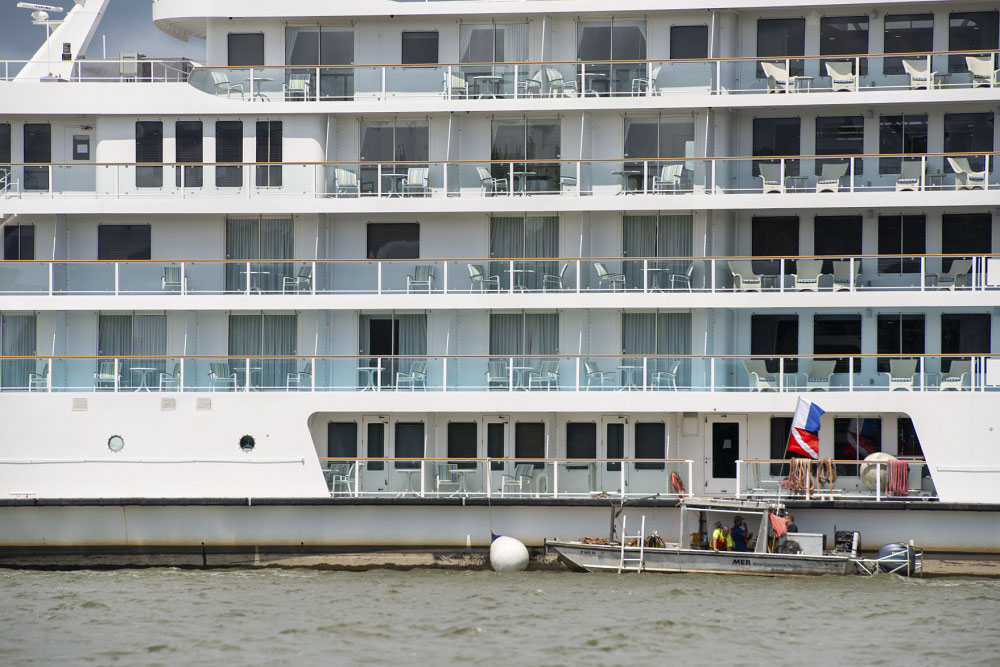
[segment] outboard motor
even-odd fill
[[[878,567],[880,571],[888,573],[895,573],[906,576],[915,576],[922,568],[922,553],[912,545],[904,543],[894,543],[881,546],[878,553]]]

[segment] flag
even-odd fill
[[[770,522],[776,537],[781,537],[787,532],[786,527],[786,523],[783,517],[780,517],[773,513],[769,513]]]
[[[786,446],[787,451],[814,459],[818,458],[819,448],[818,432],[820,428],[820,417],[826,412],[816,405],[799,397],[794,416],[788,442]]]

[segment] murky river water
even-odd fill
[[[152,569],[66,572],[0,571],[0,655],[4,664],[47,663],[200,664],[525,664],[546,665],[795,664],[886,665],[999,664],[1000,581],[981,579],[904,580],[893,576],[828,578],[798,580],[692,575],[627,575],[532,572],[508,575],[468,571],[376,571],[356,573],[303,570],[192,570]]]

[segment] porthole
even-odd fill
[[[245,452],[249,452],[253,450],[255,446],[255,442],[254,438],[250,435],[245,435],[240,438],[239,445],[241,449]]]
[[[109,450],[113,452],[118,452],[122,450],[124,446],[124,442],[123,438],[119,435],[113,435],[108,439],[107,443]]]

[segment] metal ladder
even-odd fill
[[[641,573],[644,565],[644,533],[645,517],[643,514],[641,518],[640,532],[636,535],[628,535],[626,529],[626,517],[622,516],[622,526],[621,549],[620,562],[618,570],[619,574],[630,569],[627,563],[638,563],[634,567],[635,573]],[[639,558],[632,558],[626,557],[626,551],[629,540],[634,538],[637,539],[639,551]]]

